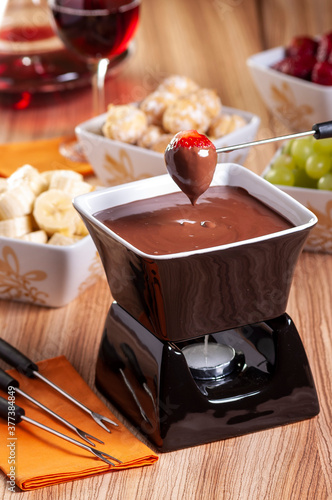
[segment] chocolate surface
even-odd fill
[[[207,190],[212,180],[217,162],[217,154],[214,147],[205,148],[194,146],[189,147],[180,147],[176,148],[168,147],[165,152],[165,161],[168,172],[172,178],[180,188],[188,197],[192,204],[194,205],[199,197]]]
[[[156,255],[171,254],[218,246],[235,242],[246,240],[284,230],[293,227],[291,223],[255,198],[242,188],[226,186],[213,186],[199,199],[195,206],[189,204],[186,196],[180,192],[159,196],[109,208],[98,213],[94,216],[117,234],[138,249],[146,253]]]

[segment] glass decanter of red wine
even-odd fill
[[[90,84],[91,77],[86,62],[67,49],[56,34],[51,24],[47,0],[0,0],[0,105],[17,110],[25,109],[31,105],[47,102],[47,94],[65,90],[70,90]],[[125,53],[113,60],[108,72],[128,56],[129,48]]]
[[[104,93],[105,77],[109,63],[126,49],[135,34],[139,19],[140,0],[47,0],[54,20],[55,28],[60,38],[66,47],[87,63],[92,75],[93,103],[93,111],[96,116],[105,111],[105,97]]]

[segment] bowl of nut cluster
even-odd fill
[[[307,239],[304,249],[310,251],[332,253],[332,139],[326,139],[316,140],[312,137],[307,137],[290,140],[280,147],[265,170],[262,175],[266,180],[277,186],[305,206],[317,216],[318,222]]]
[[[54,170],[41,173],[31,165],[25,165],[17,169],[9,178],[0,178],[0,299],[5,299],[31,303],[39,306],[56,307],[64,306],[74,299],[103,276],[102,267],[96,248],[81,219],[72,204],[72,199],[78,195],[93,191],[93,186],[84,181],[81,174],[68,170]]]
[[[254,82],[268,108],[275,114],[277,118],[293,131],[310,130],[313,124],[330,120],[332,115],[332,31],[319,37],[303,36],[296,36],[285,46],[276,47],[253,55],[248,58],[247,63]]]
[[[76,127],[76,134],[85,154],[101,184],[105,186],[112,186],[166,173],[164,158],[165,148],[176,133],[182,130],[195,130],[208,136],[217,147],[229,146],[244,142],[249,142],[254,139],[261,120],[252,113],[224,106],[215,90],[199,87],[193,80],[184,76],[175,75],[167,78],[141,102],[122,105],[109,105],[107,112],[83,123]],[[248,148],[220,155],[219,161],[243,163],[248,153]]]

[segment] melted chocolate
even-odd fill
[[[288,221],[255,198],[242,188],[226,186],[212,186],[199,200],[195,206],[189,205],[186,197],[183,193],[179,192],[136,201],[127,204],[105,209],[94,216],[117,234],[138,249],[146,253],[156,255],[171,254],[218,246],[245,240],[284,230],[293,226]]]
[[[197,200],[208,188],[212,180],[217,162],[217,154],[214,146],[208,147],[199,147],[195,146],[185,147],[179,147],[173,148],[171,142],[165,153],[165,161],[168,172],[172,178],[180,188],[188,197],[194,206]]]

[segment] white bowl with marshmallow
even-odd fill
[[[254,114],[222,105],[221,100],[214,90],[202,88],[188,78],[175,75],[165,79],[156,90],[147,96],[142,102],[116,106],[110,105],[107,112],[77,126],[75,132],[86,156],[102,186],[112,186],[166,173],[164,158],[164,151],[173,136],[179,131],[194,129],[210,138],[217,148],[225,147],[244,142],[249,142],[254,139],[261,120]],[[248,148],[219,155],[219,162],[235,162],[242,165],[248,153]]]

